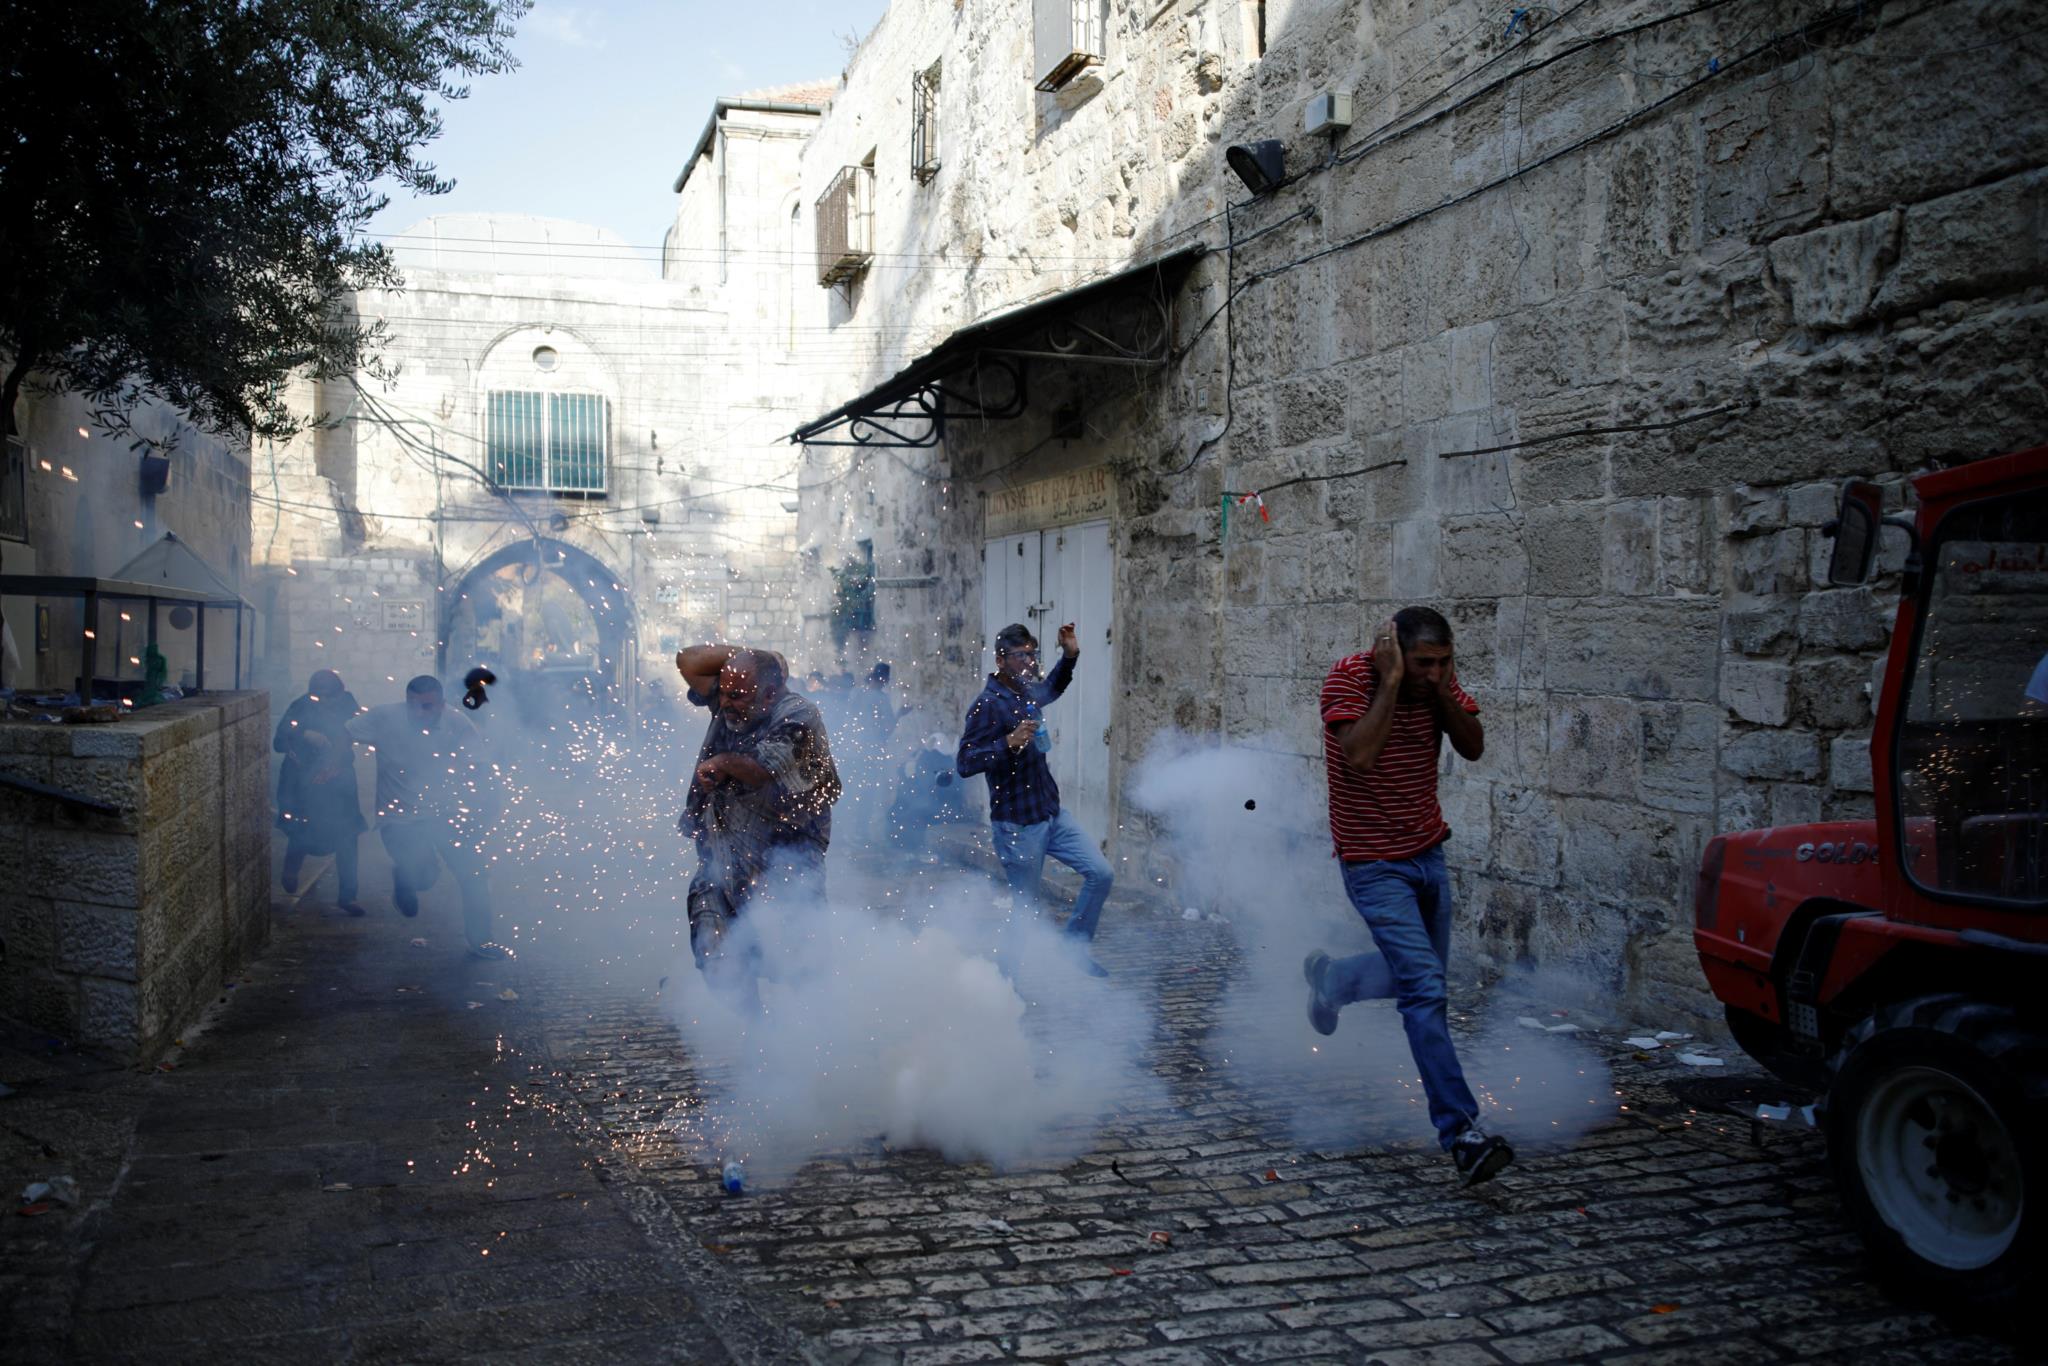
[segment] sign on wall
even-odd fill
[[[1115,481],[1107,465],[1101,465],[992,492],[987,500],[985,536],[991,538],[1047,528],[1112,518],[1115,511]]]
[[[423,603],[415,601],[383,601],[382,606],[382,628],[387,631],[416,631],[421,629],[423,620]]]

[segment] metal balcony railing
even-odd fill
[[[873,171],[868,166],[846,166],[836,175],[815,206],[820,285],[830,287],[852,279],[866,269],[873,257]]]
[[[1088,67],[1103,64],[1105,52],[1102,0],[1034,0],[1035,69],[1040,73],[1035,89],[1050,93],[1066,85]]]

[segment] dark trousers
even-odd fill
[[[339,901],[343,903],[355,902],[359,889],[359,836],[352,832],[337,843],[333,853],[339,884]],[[288,838],[283,867],[284,878],[289,885],[296,885],[305,862],[313,852],[295,835]]]
[[[435,884],[443,863],[455,878],[461,897],[466,938],[472,948],[491,941],[493,919],[490,905],[486,857],[468,840],[462,838],[445,822],[383,822],[379,833],[394,863],[394,887],[402,898],[407,892],[415,896]]]
[[[822,906],[825,896],[824,851],[805,845],[778,846],[770,866],[762,875],[738,887],[736,898],[715,880],[701,876],[689,888],[686,902],[693,959],[709,985],[728,996],[745,1013],[759,1012],[758,978],[765,975],[760,941],[753,927],[738,928],[742,913],[759,904],[783,900],[799,905]]]

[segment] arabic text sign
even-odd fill
[[[1093,467],[990,493],[987,505],[985,535],[992,537],[1110,518],[1115,511],[1115,482],[1107,466]]]

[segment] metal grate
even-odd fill
[[[487,434],[488,466],[493,480],[506,488],[543,489],[545,472],[545,412],[541,393],[497,390],[487,396]]]
[[[859,275],[872,260],[872,170],[865,166],[846,166],[836,175],[816,205],[816,227],[821,286],[831,286]]]
[[[597,492],[605,488],[606,400],[592,393],[550,394],[549,399],[549,488],[556,491]]]
[[[597,494],[606,491],[610,404],[602,395],[586,393],[545,393],[533,391],[493,391],[486,396],[487,467],[493,480],[505,488],[577,494]]]
[[[912,139],[911,156],[913,177],[920,183],[929,183],[940,168],[939,152],[938,93],[941,66],[935,62],[931,67],[912,76]]]

